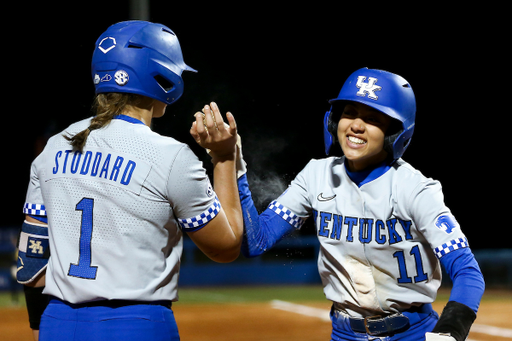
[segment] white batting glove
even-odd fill
[[[432,333],[428,332],[425,336],[426,336],[426,341],[456,341],[456,339],[454,338],[449,334]]]

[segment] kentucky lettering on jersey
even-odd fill
[[[412,221],[394,218],[384,221],[380,219],[353,217],[340,215],[327,212],[319,212],[313,209],[313,214],[314,220],[318,229],[318,236],[338,240],[342,239],[342,234],[347,242],[354,242],[354,236],[358,238],[361,243],[366,244],[375,241],[379,244],[387,244],[391,245],[406,240],[412,240],[411,227]]]
[[[114,152],[110,149],[87,149],[82,152],[71,150],[56,150],[52,152],[54,161],[48,174],[48,180],[60,177],[79,177],[83,179],[104,181],[129,190],[136,193],[140,193],[141,187],[151,168],[149,164],[124,153]]]

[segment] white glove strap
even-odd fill
[[[236,164],[237,176],[237,180],[247,172],[247,165],[243,158],[242,151],[241,138],[238,134],[237,139],[237,153],[236,157],[237,159]]]
[[[456,339],[451,336],[449,335],[451,334],[446,334],[432,333],[428,332],[425,336],[426,336],[426,341],[456,341]]]

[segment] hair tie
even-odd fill
[[[89,133],[93,131],[94,130],[99,129],[97,127],[93,127],[91,124],[86,130],[90,131],[89,132]]]

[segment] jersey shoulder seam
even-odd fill
[[[167,198],[169,201],[170,197],[169,193],[167,191],[167,190],[170,186],[169,185],[170,179],[171,181],[171,176],[176,160],[178,156],[184,149],[187,145],[183,143],[176,141],[178,144],[182,144],[174,155],[173,159],[171,160],[169,170],[167,175],[166,184],[166,192]]]

